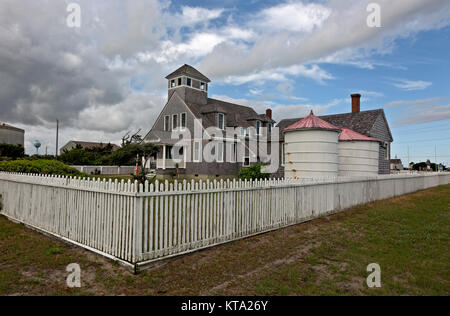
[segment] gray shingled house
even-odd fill
[[[393,141],[393,138],[383,109],[379,109],[366,111],[360,111],[360,94],[352,94],[352,111],[353,112],[333,115],[320,116],[320,118],[340,128],[348,128],[364,135],[375,138],[380,141],[379,160],[379,174],[390,174],[390,146]],[[302,118],[294,118],[290,119],[285,119],[280,121],[277,126],[280,131],[280,157],[281,165],[275,177],[284,177],[284,170],[282,157],[284,157],[283,151],[284,145],[284,137],[283,130],[301,119]]]
[[[208,87],[210,80],[196,69],[188,65],[184,65],[166,77],[168,81],[168,100],[150,131],[144,138],[145,142],[159,144],[161,148],[159,154],[151,159],[148,168],[160,175],[172,175],[176,173],[191,177],[206,177],[235,176],[243,168],[250,166],[252,160],[260,161],[260,157],[249,149],[248,142],[251,137],[255,137],[259,139],[269,136],[271,128],[275,122],[272,118],[272,112],[269,108],[265,114],[258,114],[253,108],[214,99],[208,97]],[[173,131],[181,132],[190,131],[189,146],[178,148],[173,147],[179,141],[171,136]],[[218,146],[213,151],[217,158],[213,161],[207,161],[202,158],[201,151],[212,141],[219,142]],[[228,128],[233,128],[238,132],[231,141],[231,146],[229,138],[225,143],[224,136],[218,137],[214,134],[214,130],[224,131]],[[238,142],[245,145],[245,153],[238,158],[236,146]],[[206,140],[202,135],[207,135]],[[178,157],[173,157],[175,152]],[[256,131],[254,136],[252,131]]]

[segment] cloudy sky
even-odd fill
[[[165,76],[186,62],[195,66],[212,80],[209,93],[213,97],[253,106],[260,112],[272,107],[276,119],[299,117],[312,108],[319,114],[350,112],[350,93],[360,92],[363,96],[362,110],[384,108],[395,138],[392,153],[406,161],[409,146],[411,161],[434,159],[435,145],[439,161],[450,163],[450,60],[450,0],[335,0],[311,1],[223,0],[219,1],[95,0],[62,1],[58,0],[1,0],[0,8],[0,120],[26,129],[26,152],[33,153],[32,142],[38,138],[51,155],[55,150],[55,119],[61,122],[60,146],[71,139],[90,141],[117,142],[128,131],[142,129],[144,135],[149,130],[167,99]],[[367,27],[367,5],[375,2],[381,7],[381,28]],[[81,28],[70,28],[67,24],[67,5],[77,2],[81,9]]]

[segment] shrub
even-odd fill
[[[25,148],[20,145],[16,145],[6,144],[1,143],[3,144],[0,144],[0,157],[10,158],[14,159],[23,158],[24,156],[24,149]]]
[[[239,174],[236,176],[240,179],[247,180],[267,179],[271,176],[270,175],[269,173],[262,173],[261,171],[261,167],[265,165],[261,163],[252,166],[248,168],[244,168],[240,170]]]
[[[26,173],[46,174],[53,175],[76,176],[86,176],[77,170],[66,165],[61,162],[53,160],[16,160],[14,161],[0,161],[0,171]]]

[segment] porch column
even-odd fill
[[[163,145],[163,168],[161,169],[165,170],[166,168],[165,169],[166,161],[166,145]]]

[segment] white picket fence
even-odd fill
[[[160,183],[140,185],[136,183],[112,181],[7,173],[0,173],[0,191],[3,207],[2,213],[10,218],[121,261],[130,263],[136,267],[151,261],[197,250],[295,224],[329,214],[349,207],[450,183],[450,173],[379,176],[371,178],[343,178],[304,180],[289,179],[283,180],[239,181],[221,181]]]

